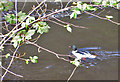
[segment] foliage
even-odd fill
[[[106,15],[106,18],[111,19],[114,17],[112,16],[110,16]]]
[[[35,23],[32,25],[34,29],[35,28],[37,31],[37,33],[43,34],[44,32],[47,33],[49,28],[50,28],[47,24],[46,22],[41,21],[36,23]]]
[[[11,55],[8,53],[4,56],[7,58]]]
[[[29,63],[30,60],[32,63],[37,63],[37,61],[38,57],[36,56],[32,56],[34,57],[30,56],[29,59],[26,60],[26,64],[30,64]]]
[[[76,66],[79,67],[77,66],[81,66],[80,62],[76,60],[72,61],[69,62]]]
[[[22,20],[25,19],[26,15],[27,16],[25,12],[24,14],[21,10],[18,14],[17,12],[18,22],[24,21]]]
[[[7,23],[11,24],[15,24],[16,20],[16,16],[13,14],[6,13],[8,14],[4,16],[6,17],[4,17],[7,22]]]
[[[66,26],[63,27],[66,27],[67,31],[72,32],[72,29],[68,23]]]
[[[0,3],[0,11],[6,10],[4,11],[12,10],[13,8],[13,2],[9,2],[6,0],[2,0]]]
[[[117,0],[93,0],[92,2],[94,3],[92,5],[88,3],[84,3],[80,1],[76,2],[73,2],[74,5],[76,5],[76,7],[71,8],[71,11],[73,11],[71,15],[70,16],[70,20],[72,18],[76,19],[77,18],[77,14],[78,15],[85,11],[96,11],[97,10],[97,6],[104,7],[114,7],[118,8],[118,1],[120,1],[120,0],[116,1]]]

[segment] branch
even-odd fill
[[[87,27],[79,26],[75,25],[71,23],[65,22],[54,17],[53,16],[54,19],[62,23],[71,25],[72,26],[79,28],[86,28],[87,30]]]
[[[26,27],[20,28],[20,29],[15,30],[19,26],[23,23],[23,21],[25,21],[29,15],[29,16],[47,0],[42,1],[40,4],[28,14],[22,22],[16,25],[8,34],[6,34],[6,37],[5,37],[0,41],[1,47],[4,45],[4,43],[6,43],[8,39],[9,40],[18,31]],[[7,38],[8,35],[10,35],[12,33],[12,35],[10,37]],[[16,31],[14,32],[14,30]],[[7,39],[6,38],[7,38]],[[6,39],[6,40],[5,39]],[[4,41],[4,42],[3,42]]]
[[[7,68],[7,69],[1,78],[1,82],[7,73],[8,71],[8,70],[11,66],[14,59],[16,53],[19,48],[19,44],[13,54],[13,56]]]
[[[77,68],[77,65],[73,70],[67,81],[68,82],[70,80],[74,73]]]
[[[39,48],[40,49],[41,49],[55,55],[58,59],[61,59],[65,61],[69,62],[71,61],[64,58],[58,56],[63,56],[61,54],[57,54],[57,53],[47,49],[40,46],[32,42],[28,41],[27,40],[26,44],[31,44]]]
[[[1,65],[0,66],[1,68],[5,70],[14,75],[20,77],[24,77],[21,75],[19,75],[12,72],[8,70]]]
[[[118,23],[109,19],[105,18],[99,16],[86,11],[83,11],[87,14],[89,14],[96,17],[100,19],[106,20],[118,25],[120,25],[120,23]]]

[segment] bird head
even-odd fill
[[[76,49],[77,51],[77,47],[74,45],[68,47],[71,48],[75,51]]]

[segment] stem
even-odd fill
[[[77,65],[73,70],[67,81],[68,82],[70,80],[74,73],[77,68]]]
[[[7,68],[7,69],[1,78],[1,82],[7,73],[8,71],[8,70],[11,66],[12,64],[16,53],[19,48],[19,44],[13,54],[13,56]]]
[[[23,21],[25,21],[29,15],[29,16],[38,8],[44,3],[44,1],[47,1],[45,0],[39,4],[35,9],[32,10],[26,17],[22,22],[16,25],[8,34],[6,34],[6,37],[5,37],[0,41],[1,47],[7,42],[7,40],[9,40],[16,32],[19,31],[19,29],[17,29],[17,31],[15,29],[23,23]],[[13,34],[10,37],[7,38],[8,35],[10,35],[11,33]],[[20,28],[20,31],[21,29],[25,28],[24,26],[23,28]],[[14,30],[16,31],[14,32]],[[6,38],[7,38],[7,39]],[[6,39],[6,40],[5,39]],[[4,42],[3,42],[4,41]]]
[[[118,23],[109,19],[105,18],[99,16],[86,11],[83,11],[87,14],[89,14],[96,17],[100,19],[107,20],[115,24],[120,25],[120,23]]]
[[[16,74],[15,73],[8,70],[1,65],[0,66],[1,68],[5,70],[14,75],[20,77],[24,77],[22,75]]]
[[[69,62],[71,61],[64,58],[58,56],[62,56],[63,55],[57,54],[57,53],[47,49],[40,46],[32,42],[28,41],[25,43],[30,44],[31,44],[39,48],[40,49],[41,49],[50,53],[55,55],[58,59],[61,59],[65,61]]]

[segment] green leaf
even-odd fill
[[[0,2],[0,11],[3,11],[4,7],[2,2]]]
[[[36,20],[34,19],[36,18],[31,16],[26,19],[26,24],[29,25],[32,21]]]
[[[71,16],[70,14],[70,19],[73,18],[75,12],[72,12]]]
[[[81,66],[81,65],[79,61],[77,61],[73,60],[75,61],[71,61],[69,62],[76,66],[79,67],[77,66]]]
[[[14,37],[12,37],[14,38],[10,41],[14,43],[13,44],[14,48],[16,48],[19,42],[19,45],[21,40],[22,40],[20,36],[18,35]]]
[[[73,4],[78,4],[75,2],[73,2]]]
[[[37,60],[33,59],[30,61],[33,63],[37,63]]]
[[[23,27],[26,27],[27,30],[28,25],[24,22],[20,25]]]
[[[28,57],[32,60],[34,58],[30,56]]]
[[[17,14],[18,17],[25,16],[26,16],[26,13],[24,13],[21,11],[18,13]]]
[[[33,56],[33,59],[38,59],[38,57],[37,56]]]
[[[4,50],[4,46],[0,46],[0,50],[4,51],[2,50]]]
[[[94,11],[97,11],[97,8],[94,8]]]
[[[8,2],[7,0],[7,3],[4,3],[4,7],[5,9],[3,10],[9,11],[7,10],[12,10],[13,8],[13,4],[14,6],[13,2]]]
[[[110,16],[106,15],[106,18],[110,19],[114,17],[112,16]]]
[[[9,53],[4,56],[7,58],[11,55]]]
[[[72,32],[72,31],[71,27],[66,27],[67,29],[67,31]]]
[[[16,16],[14,14],[10,14],[6,13],[8,14],[4,16],[6,17],[4,17],[7,22],[7,23],[14,24],[15,24],[16,20]]]
[[[35,31],[36,30],[29,30],[25,35],[25,39],[27,40],[32,39],[32,35],[34,35]]]
[[[28,65],[30,60],[28,59],[24,61],[26,61],[26,65],[27,63]]]
[[[83,10],[85,10],[87,8],[87,4],[85,2],[83,5]]]

